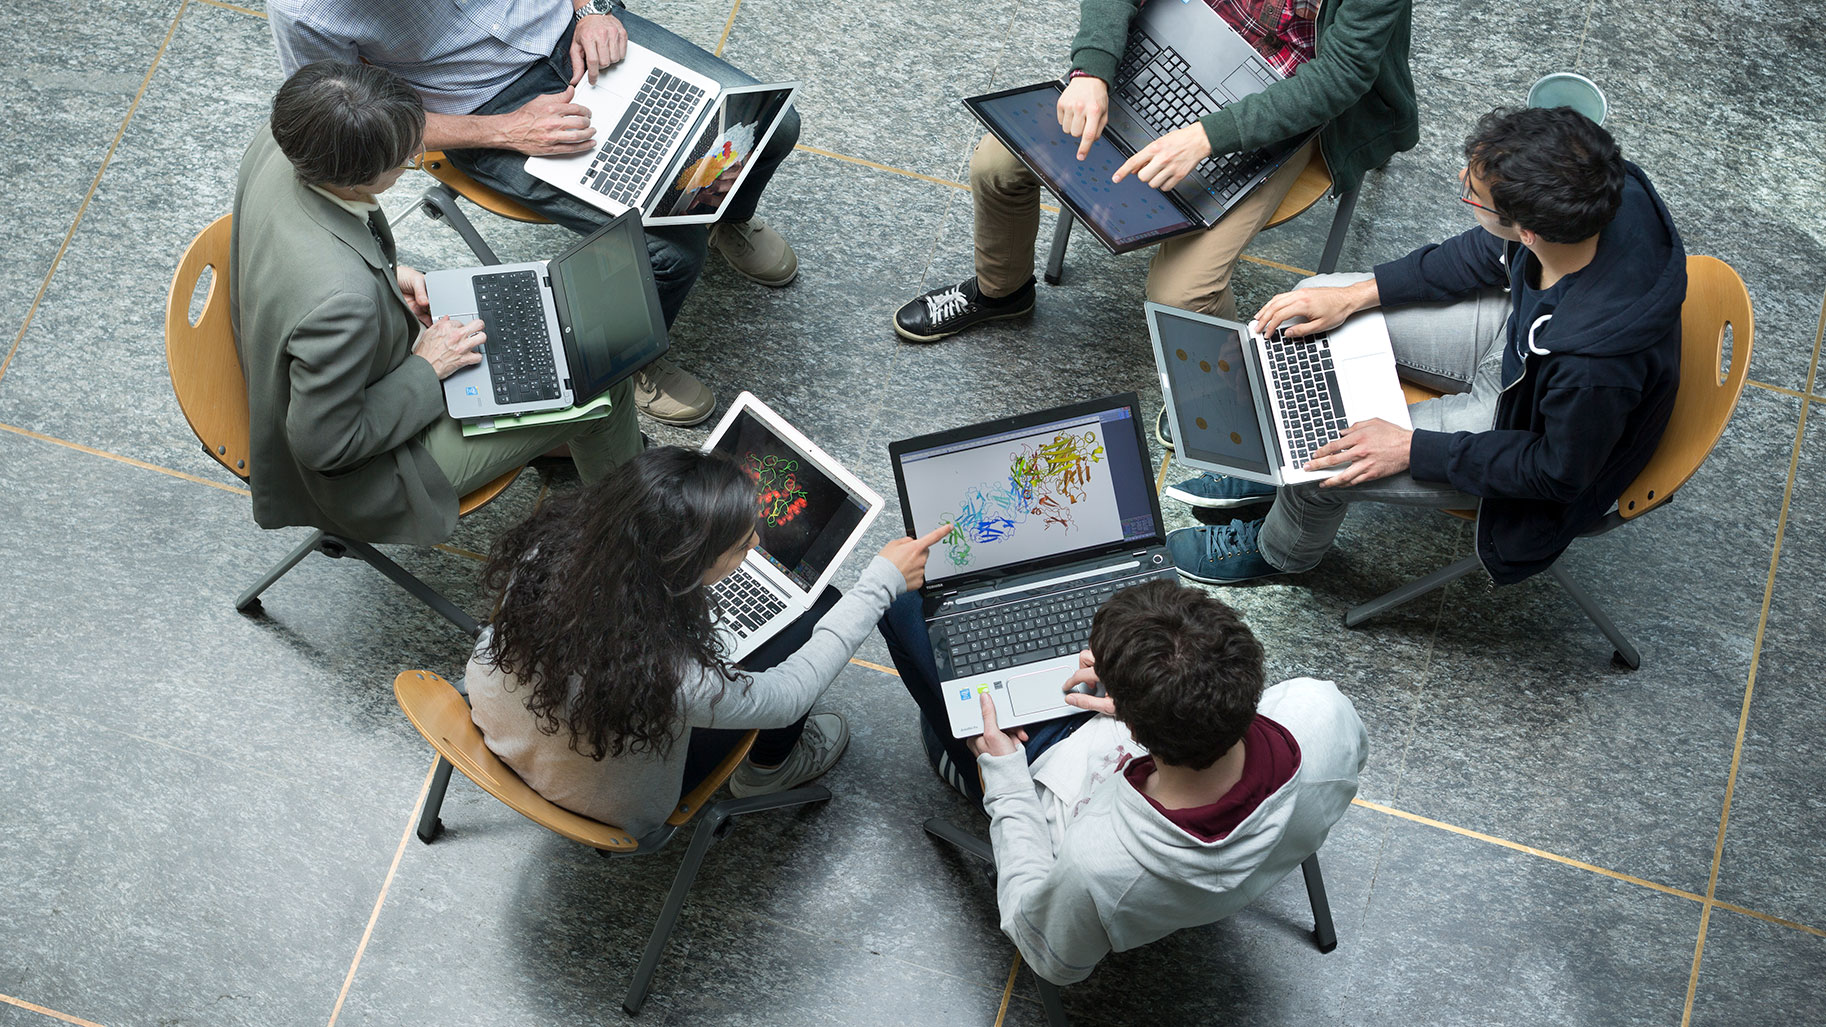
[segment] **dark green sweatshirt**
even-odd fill
[[[1291,77],[1201,119],[1214,154],[1256,149],[1319,129],[1321,147],[1339,194],[1357,186],[1366,170],[1379,166],[1395,153],[1412,148],[1418,142],[1418,112],[1408,62],[1411,32],[1411,0],[1323,0],[1317,20],[1315,55]],[[1112,81],[1140,0],[1081,0],[1080,28],[1072,43],[1072,65],[1107,82]]]

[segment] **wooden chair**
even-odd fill
[[[1656,452],[1604,519],[1580,537],[1603,535],[1670,501],[1676,490],[1694,475],[1716,444],[1733,413],[1745,383],[1753,345],[1754,325],[1751,301],[1743,281],[1727,263],[1709,256],[1687,257],[1688,290],[1682,309],[1682,346],[1680,376],[1674,409]],[[1371,617],[1434,590],[1481,567],[1475,554],[1347,611],[1345,625],[1353,628]],[[1558,560],[1546,570],[1615,647],[1613,662],[1632,670],[1640,667],[1640,655],[1595,600],[1570,578]],[[1436,395],[1404,383],[1410,403]],[[1475,519],[1475,510],[1448,511],[1465,519]],[[1726,352],[1727,332],[1731,339],[1730,353]]]
[[[439,182],[420,197],[420,206],[430,219],[448,221],[483,264],[501,263],[456,202],[459,196],[492,213],[525,223],[538,224],[550,223],[547,218],[516,200],[477,181],[451,163],[442,151],[429,151],[424,156],[421,168]]]
[[[1313,853],[1300,864],[1315,923],[1312,938],[1319,951],[1326,955],[1337,948],[1337,938],[1317,854]],[[941,818],[929,818],[923,825],[925,832],[994,867],[993,849],[990,842]],[[1064,1010],[1061,987],[1046,980],[1034,971],[1032,976],[1051,1027],[1067,1027],[1069,1021]]]
[[[167,366],[180,407],[206,452],[244,483],[250,482],[250,416],[247,387],[235,346],[229,310],[228,287],[231,215],[223,215],[197,235],[180,260],[168,295],[166,328]],[[259,595],[314,550],[336,559],[351,554],[371,565],[473,638],[479,631],[478,623],[440,594],[363,541],[316,531],[235,602],[236,610],[252,615],[261,612]],[[523,468],[515,468],[460,499],[459,516],[475,511],[496,497],[510,485]],[[212,275],[199,318],[193,322],[189,314],[193,294],[206,271]]]
[[[1267,222],[1265,228],[1278,227],[1309,209],[1332,188],[1333,180],[1319,148],[1315,146],[1308,164],[1302,170],[1293,187]],[[1347,230],[1357,202],[1359,189],[1353,188],[1339,197],[1330,231],[1317,266],[1318,273],[1328,273],[1335,270]],[[1061,283],[1065,251],[1075,219],[1069,208],[1062,206],[1044,272],[1046,283],[1057,286]]]
[[[393,682],[397,701],[413,725],[438,753],[439,760],[416,832],[422,843],[431,844],[443,830],[439,814],[453,767],[492,796],[535,823],[565,837],[615,857],[646,855],[660,849],[697,813],[697,825],[634,976],[622,1008],[631,1015],[639,1013],[658,962],[677,921],[685,899],[711,845],[729,833],[736,816],[830,800],[830,791],[822,786],[806,786],[768,795],[729,799],[704,807],[746,756],[758,733],[751,730],[702,783],[681,798],[671,818],[644,837],[636,838],[620,828],[578,814],[546,801],[489,750],[463,696],[445,679],[429,671],[411,670],[400,673]]]

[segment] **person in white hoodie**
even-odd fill
[[[1061,986],[1083,980],[1106,954],[1145,945],[1183,928],[1210,923],[1238,912],[1318,849],[1355,796],[1368,744],[1364,727],[1351,704],[1331,682],[1299,677],[1264,690],[1263,650],[1236,612],[1202,590],[1158,580],[1117,593],[1098,613],[1080,670],[1065,685],[1100,684],[1105,695],[1071,695],[1068,701],[1101,714],[1051,746],[1030,766],[1018,736],[1001,731],[986,700],[984,735],[972,740],[991,824],[1001,926],[1039,976]]]

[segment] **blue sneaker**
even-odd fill
[[[1180,575],[1193,581],[1208,584],[1229,584],[1284,573],[1267,562],[1260,552],[1258,538],[1263,521],[1232,520],[1228,525],[1191,527],[1174,530],[1167,535],[1166,546]]]
[[[1205,473],[1165,488],[1163,495],[1197,508],[1214,509],[1226,509],[1271,503],[1276,496],[1276,487],[1232,476]]]

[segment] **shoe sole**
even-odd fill
[[[896,321],[894,325],[896,334],[909,341],[927,343],[939,341],[989,321],[1010,319],[1030,315],[1035,308],[1031,305],[1023,310],[999,315],[991,315],[969,325],[952,331],[926,336],[919,335],[906,330]]]
[[[641,413],[655,421],[671,426],[680,427],[692,427],[702,424],[712,417],[716,409],[714,404],[703,413],[687,418],[680,417],[676,418],[657,415],[637,403],[637,408]]]
[[[750,273],[737,266],[725,256],[732,270],[749,280],[770,288],[783,288],[797,279],[798,269],[796,265],[790,274],[783,278],[775,279],[764,278]]]
[[[1166,422],[1164,409],[1161,415],[1157,416],[1154,433],[1157,440],[1169,451],[1176,451],[1173,440],[1162,431]]]
[[[1233,585],[1249,583],[1289,573],[1277,570],[1260,575],[1235,579],[1201,576],[1177,567],[1175,569],[1180,576],[1186,579],[1197,583],[1211,585]]]
[[[1235,509],[1259,505],[1271,505],[1275,499],[1274,494],[1236,499],[1214,499],[1195,495],[1179,490],[1177,486],[1170,486],[1163,491],[1162,495],[1191,507],[1201,509]]]

